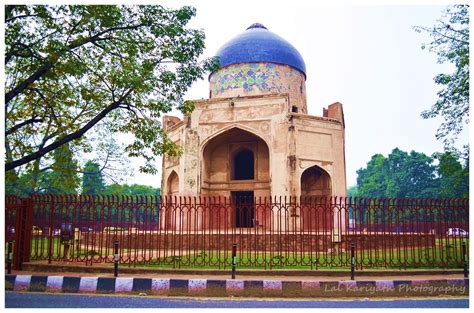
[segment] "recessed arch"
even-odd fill
[[[177,173],[173,170],[168,177],[167,182],[167,194],[170,195],[175,195],[179,193],[179,177]]]
[[[259,191],[256,191],[256,195],[269,195],[270,187],[269,179],[270,175],[270,149],[265,139],[251,131],[237,127],[229,127],[225,130],[221,131],[209,137],[202,144],[200,168],[201,176],[200,174],[201,193],[206,194],[216,194],[230,196],[231,191],[255,190],[255,184],[258,184]]]
[[[220,129],[211,135],[204,139],[201,143],[200,147],[200,153],[202,157],[202,155],[204,150],[209,143],[211,141],[217,137],[233,129],[241,130],[252,134],[265,142],[270,153],[271,154],[272,147],[271,146],[271,140],[259,132],[252,128],[248,127],[244,125],[234,123]]]
[[[325,197],[332,196],[332,183],[330,175],[322,168],[316,165],[314,165],[304,170],[301,176],[300,183],[300,193],[302,197],[316,196],[317,197]]]

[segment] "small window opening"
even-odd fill
[[[292,112],[294,113],[298,113],[298,107],[294,105],[292,107]]]
[[[254,179],[254,156],[252,150],[245,149],[235,154],[233,162],[233,180],[243,180]]]

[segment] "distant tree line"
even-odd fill
[[[374,154],[366,167],[358,170],[357,185],[349,188],[347,192],[348,196],[383,198],[387,197],[394,198],[469,198],[469,159],[462,160],[455,154],[450,152],[436,153],[431,156],[413,151],[408,153],[396,148],[386,157],[381,154]]]
[[[51,166],[38,173],[36,178],[31,172],[27,172],[16,178],[6,177],[5,182],[5,190],[7,195],[27,196],[35,193],[52,194],[79,194],[90,195],[94,194],[139,195],[160,196],[160,188],[137,184],[121,184],[117,183],[107,184],[103,176],[102,169],[97,162],[90,160],[86,162],[81,170],[79,166],[67,144],[62,146],[54,151],[54,160]]]

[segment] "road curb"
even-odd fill
[[[238,276],[254,276],[263,274],[270,277],[279,275],[290,276],[314,276],[317,280],[317,276],[340,277],[346,277],[350,276],[350,269],[343,270],[327,269],[310,270],[284,269],[260,269],[256,270],[250,269],[238,269]],[[126,274],[160,274],[173,276],[174,275],[201,275],[205,276],[222,275],[230,275],[230,269],[203,269],[195,268],[191,269],[181,268],[160,268],[130,267],[126,266],[120,266],[120,272]],[[103,274],[104,273],[113,273],[113,269],[112,265],[108,266],[94,264],[94,266],[83,266],[67,264],[43,264],[35,262],[27,262],[22,264],[23,270],[34,272],[66,272],[89,273]],[[357,277],[386,276],[397,276],[403,274],[412,276],[431,275],[451,275],[456,274],[463,275],[463,269],[382,269],[384,270],[364,269],[365,270],[357,270]]]
[[[26,275],[5,275],[5,291],[22,291],[45,292],[114,294],[123,293],[145,295],[196,296],[284,296],[301,297],[310,296],[331,296],[335,295],[348,296],[378,296],[409,293],[417,295],[427,293],[431,295],[445,294],[463,295],[468,294],[469,279],[403,280],[334,281],[303,280],[299,281],[264,280],[253,280],[231,279],[224,280],[156,278],[135,278],[85,277]]]

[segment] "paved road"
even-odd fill
[[[5,307],[8,308],[469,308],[469,299],[433,299],[411,300],[352,300],[330,301],[300,300],[286,300],[280,299],[272,300],[250,299],[241,300],[227,299],[168,298],[108,295],[86,295],[31,293],[5,292]]]

